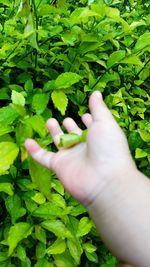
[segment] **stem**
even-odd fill
[[[38,45],[38,20],[37,11],[36,7],[35,0],[32,0],[33,7],[35,16],[36,28],[36,42]],[[37,66],[37,56],[38,54],[36,49],[35,54],[35,69]]]

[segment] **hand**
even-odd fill
[[[44,166],[54,171],[63,184],[66,190],[70,192],[74,197],[84,204],[87,205],[94,200],[97,194],[98,194],[107,187],[109,183],[112,183],[114,179],[120,175],[124,170],[128,170],[135,168],[135,165],[130,154],[126,138],[124,134],[104,102],[101,94],[97,90],[90,96],[89,103],[89,107],[91,114],[88,113],[83,115],[82,120],[85,125],[88,129],[87,141],[68,149],[60,149],[57,153],[49,152],[43,149],[32,139],[26,139],[25,146],[32,158]],[[48,120],[46,125],[52,135],[55,145],[58,146],[60,137],[63,133],[57,121],[53,118]],[[82,130],[77,125],[72,118],[66,118],[63,123],[64,126],[70,134],[70,132],[81,134]]]

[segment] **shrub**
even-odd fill
[[[95,90],[100,90],[103,94],[105,101],[119,124],[127,136],[132,154],[140,170],[150,177],[150,101],[149,88],[150,60],[149,56],[150,50],[150,17],[149,13],[150,3],[143,1],[117,1],[105,0],[90,1],[83,0],[73,1],[24,0],[20,1],[4,0],[0,2],[0,58],[1,62],[0,71],[0,98],[2,106],[0,110],[0,211],[1,218],[0,229],[0,263],[1,267],[23,266],[47,267],[106,266],[115,267],[116,260],[107,250],[101,241],[92,222],[89,218],[86,209],[67,193],[55,175],[31,159],[25,150],[24,143],[25,139],[29,137],[33,138],[44,148],[51,150],[56,150],[45,126],[46,119],[54,116],[61,123],[65,116],[72,116],[81,127],[80,116],[87,111],[89,95]]]

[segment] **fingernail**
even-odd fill
[[[94,93],[98,98],[103,99],[101,92],[97,90],[97,91],[94,92]]]

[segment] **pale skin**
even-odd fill
[[[90,113],[84,114],[82,118],[83,123],[88,129],[87,141],[68,149],[59,149],[56,153],[47,151],[40,147],[34,139],[26,139],[25,146],[31,156],[38,162],[47,168],[55,172],[67,191],[69,191],[75,198],[86,206],[89,213],[94,222],[101,237],[110,250],[120,261],[119,267],[146,267],[150,266],[150,255],[149,251],[150,247],[150,182],[148,178],[138,171],[130,153],[126,137],[102,99],[100,92],[96,91],[90,96],[89,103]],[[57,147],[59,143],[60,137],[63,133],[59,124],[56,119],[52,118],[47,121],[46,125]],[[81,135],[82,131],[72,118],[66,118],[63,122],[64,126],[69,133],[74,132]]]

